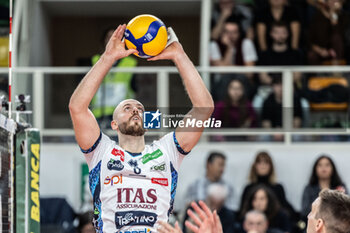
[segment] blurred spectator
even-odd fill
[[[100,87],[91,102],[92,111],[94,115],[101,125],[102,128],[110,127],[110,124],[115,107],[115,103],[118,103],[125,99],[133,98],[136,90],[135,80],[133,78],[133,73],[115,73],[109,72],[104,79]],[[118,68],[123,67],[133,67],[137,66],[137,61],[133,56],[129,56],[124,58],[117,61],[113,66]],[[107,44],[114,31],[115,30],[110,28],[106,30],[103,36],[103,51]],[[97,63],[101,56],[100,54],[97,54],[92,57],[91,61],[93,65]]]
[[[288,27],[289,34],[291,35],[291,39],[288,42],[291,46],[292,49],[299,49],[300,25],[298,17],[298,13],[292,7],[287,5],[287,0],[269,0],[269,6],[271,7],[259,11],[257,14],[257,23],[256,27],[257,33],[257,38],[260,50],[265,51],[271,47],[271,40],[269,36],[269,32],[271,31],[271,27],[274,22],[284,22]]]
[[[288,43],[289,35],[288,27],[285,23],[281,22],[276,22],[271,25],[271,29],[270,34],[272,41],[271,47],[266,50],[267,51],[262,52],[259,58],[259,64],[265,66],[278,65],[282,66],[295,65],[302,65],[302,58],[300,52],[296,50],[292,49]]]
[[[279,203],[280,203],[282,208],[284,208],[291,217],[295,217],[296,214],[294,209],[291,205],[286,198],[284,189],[282,185],[276,181],[276,176],[274,166],[272,159],[268,153],[263,150],[256,155],[255,160],[251,167],[249,175],[249,184],[245,187],[241,197],[241,205],[240,209],[242,209],[245,202],[247,198],[247,196],[251,189],[255,186],[259,184],[263,184],[270,188],[278,199]]]
[[[233,191],[233,187],[228,183],[221,178],[224,172],[226,160],[226,156],[219,152],[211,152],[207,159],[206,166],[206,173],[205,177],[202,177],[198,179],[188,187],[188,190],[186,194],[186,203],[188,204],[192,201],[206,200],[208,195],[207,191],[210,184],[216,183],[221,184],[227,188],[228,192],[227,198],[225,204],[226,207],[232,210],[234,209]]]
[[[79,224],[77,228],[77,232],[80,233],[95,233],[95,230],[92,223],[93,217],[93,212],[86,212],[78,216]]]
[[[239,24],[235,21],[232,21],[231,18],[224,24],[224,30],[220,38],[216,41],[212,41],[210,44],[210,59],[211,65],[218,66],[231,66],[235,65],[242,66],[253,66],[257,60],[257,56],[254,44],[253,44],[252,40],[245,38],[244,40],[243,32],[240,28]],[[212,92],[215,101],[222,100],[225,96],[225,92],[221,91],[227,88],[229,80],[233,77],[240,77],[247,80],[248,93],[247,96],[251,96],[254,91],[254,84],[251,79],[253,76],[252,74],[248,74],[244,75],[240,74],[214,74],[211,93]]]
[[[237,5],[235,0],[218,0],[214,5],[214,10],[212,14],[212,23],[213,27],[211,37],[214,40],[218,40],[224,29],[224,25],[228,18],[231,18],[240,23],[240,26],[249,38],[253,38],[252,22],[253,16],[251,11],[248,7],[238,4]]]
[[[254,65],[257,60],[257,56],[254,44],[253,44],[252,40],[242,37],[244,36],[239,24],[235,21],[226,21],[224,24],[224,29],[218,40],[210,42],[210,60],[212,65],[217,66],[227,66],[236,65],[243,66],[241,65],[250,66]]]
[[[346,47],[345,35],[349,30],[350,17],[348,13],[343,10],[343,0],[325,0],[323,1],[318,1],[318,8],[311,21],[309,32],[310,45],[311,47],[308,56],[309,65],[320,65],[326,63],[326,64],[334,62],[344,64],[345,55],[345,45]]]
[[[251,210],[246,213],[244,218],[243,227],[244,233],[283,233],[282,231],[274,229],[270,230],[268,228],[268,224],[269,226],[268,220],[266,216],[263,212],[255,210]]]
[[[227,186],[217,183],[213,183],[208,186],[207,193],[207,198],[205,202],[206,202],[208,206],[212,211],[216,210],[219,216],[223,229],[223,233],[234,233],[235,231],[234,229],[235,215],[234,211],[228,209],[225,205],[226,200],[228,196],[228,191]],[[188,217],[187,211],[186,211],[183,223],[183,233],[184,233],[188,232],[185,226],[185,221],[188,220],[189,215]]]
[[[282,80],[280,76],[275,76],[277,77],[273,77],[272,82],[273,93],[270,94],[264,102],[261,117],[262,123],[262,127],[267,128],[282,128]],[[293,128],[297,128],[301,127],[302,121],[302,110],[301,106],[300,99],[294,95],[293,121]],[[287,112],[284,113],[287,114]]]
[[[228,196],[228,189],[225,185],[219,184],[215,184],[215,183],[208,186],[208,191],[207,204],[212,211],[217,210],[217,212],[220,218],[221,224],[222,222],[223,232],[226,233],[233,233],[234,231],[234,227],[235,215],[233,210],[228,209],[225,205],[226,200]]]
[[[303,193],[302,202],[302,206],[301,215],[304,220],[306,220],[307,216],[311,209],[311,205],[313,201],[317,198],[321,190],[326,189],[333,189],[348,193],[344,184],[338,173],[335,165],[333,161],[330,157],[326,155],[321,155],[316,161],[313,166],[312,173],[308,184],[305,188]]]
[[[255,210],[263,212],[267,217],[269,224],[269,229],[275,229],[280,230],[284,232],[291,232],[290,222],[287,216],[281,208],[277,198],[274,194],[269,188],[264,185],[256,185],[250,191],[247,195],[247,197],[240,212],[239,217],[242,222],[247,212],[251,210]]]
[[[247,98],[245,88],[243,83],[241,79],[232,79],[228,85],[227,90],[226,97],[224,101],[220,101],[215,104],[215,110],[213,114],[214,118],[222,121],[222,127],[232,127],[237,128],[241,127],[244,128],[257,127],[257,117],[251,103]]]
[[[288,27],[285,23],[281,22],[276,22],[272,24],[270,34],[272,40],[272,44],[270,48],[266,51],[262,52],[259,57],[259,65],[268,66],[278,65],[279,66],[294,66],[303,64],[303,59],[300,50],[296,50],[292,49],[288,43],[290,37]],[[261,83],[268,84],[272,84],[272,77],[267,73],[260,73],[260,79]],[[301,75],[299,72],[295,72],[293,78],[294,78],[294,82],[300,89],[301,85]]]

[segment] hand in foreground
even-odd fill
[[[104,55],[107,56],[115,61],[128,56],[132,54],[133,53],[137,53],[139,52],[135,49],[131,49],[127,50],[125,47],[125,43],[123,40],[124,33],[126,28],[126,24],[121,25],[120,24],[116,30],[115,30],[107,44],[105,50]]]
[[[187,212],[191,219],[193,220],[194,224],[188,221],[185,222],[186,227],[187,227],[192,231],[195,233],[223,233],[222,226],[218,215],[217,214],[216,209],[213,213],[209,208],[203,201],[199,201],[200,208],[195,202],[190,203],[196,213],[198,214],[196,215],[193,211],[189,210]]]
[[[159,229],[158,227],[158,232],[161,233],[182,233],[182,231],[179,226],[178,222],[175,223],[175,227],[172,227],[169,223],[161,222],[160,223],[161,227]]]

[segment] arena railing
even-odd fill
[[[51,129],[44,127],[45,109],[44,79],[49,77],[53,74],[79,74],[83,75],[89,71],[90,67],[19,67],[13,69],[14,77],[13,84],[15,91],[21,84],[21,79],[26,76],[16,78],[16,74],[28,74],[33,77],[32,90],[27,91],[33,93],[33,126],[41,131],[43,136],[65,136],[75,134],[71,128],[63,129]],[[310,73],[329,73],[350,72],[350,66],[291,66],[285,67],[281,66],[261,67],[196,67],[203,77],[205,83],[209,88],[209,74],[220,73],[258,73],[262,72],[275,73],[282,73],[282,79],[283,96],[282,105],[282,109],[292,109],[293,105],[293,72]],[[343,129],[335,128],[320,129],[310,128],[293,129],[293,111],[285,111],[288,113],[283,115],[283,129],[222,129],[219,131],[211,129],[206,129],[204,134],[208,136],[219,135],[263,135],[280,134],[284,135],[284,142],[289,145],[292,141],[292,135],[350,135],[350,128]],[[169,106],[169,75],[178,72],[175,67],[146,67],[124,68],[113,68],[111,72],[130,72],[140,74],[156,74],[157,86],[157,106],[165,107]],[[7,68],[0,68],[0,75],[9,73]],[[152,135],[159,135],[163,133],[152,132],[148,132]]]

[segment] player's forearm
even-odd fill
[[[206,109],[208,111],[208,115],[211,115],[214,108],[213,100],[202,79],[193,64],[185,53],[179,53],[174,61],[179,71],[188,94],[193,106],[193,107]]]
[[[75,110],[79,111],[85,109],[87,109],[93,97],[97,91],[103,79],[113,65],[114,61],[112,57],[106,55],[102,55],[98,62],[97,62],[85,76],[76,89],[71,97],[69,105],[70,111]]]

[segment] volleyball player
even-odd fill
[[[89,181],[94,203],[94,226],[98,232],[134,232],[143,233],[156,231],[159,221],[167,221],[173,205],[178,176],[178,170],[183,159],[197,143],[203,131],[203,127],[179,128],[149,145],[145,145],[143,122],[144,107],[141,102],[133,99],[128,99],[121,102],[115,109],[111,126],[118,136],[118,144],[102,133],[94,116],[88,107],[103,79],[116,61],[138,51],[132,49],[126,50],[122,39],[126,26],[121,24],[113,34],[106,47],[105,51],[99,60],[86,75],[76,89],[70,99],[69,108],[77,142],[84,154],[89,167]],[[159,55],[148,60],[172,60],[176,65],[192,104],[192,108],[184,120],[206,121],[212,113],[214,107],[212,98],[200,76],[179,42],[173,42]]]
[[[308,216],[307,233],[350,233],[350,196],[338,191],[325,189],[326,190],[321,191],[318,198],[313,202],[312,206],[311,211]]]

